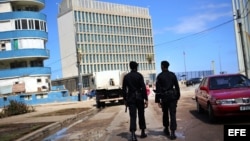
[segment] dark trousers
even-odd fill
[[[166,128],[168,128],[170,124],[170,130],[176,130],[177,126],[176,119],[176,115],[177,101],[172,101],[170,102],[162,102],[162,108],[163,116],[162,118],[163,122],[163,126]]]
[[[144,106],[144,101],[138,100],[134,103],[130,103],[129,106],[130,123],[130,131],[133,132],[131,131],[136,131],[137,127],[136,129],[137,111],[138,110],[139,125],[140,129],[146,129],[145,117],[144,112],[145,107]]]

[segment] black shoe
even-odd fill
[[[145,134],[145,130],[143,129],[141,130],[141,134],[140,138],[146,138],[147,136],[147,134]]]
[[[167,129],[169,128],[164,128],[164,131],[162,131],[166,134],[165,135],[169,136],[170,134],[169,130]]]
[[[170,138],[172,140],[176,139],[175,131],[171,131]]]
[[[131,141],[137,141],[137,136],[136,138],[135,132],[132,132],[131,139]]]

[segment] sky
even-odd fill
[[[155,51],[156,73],[161,73],[160,65],[161,61],[166,60],[170,63],[169,70],[175,72],[210,70],[212,69],[212,62],[213,62],[216,74],[223,71],[229,73],[237,73],[239,70],[238,66],[235,33],[233,18],[234,19],[231,0],[98,0],[100,1],[124,4],[134,6],[149,8],[149,11],[152,21],[153,38]],[[53,80],[58,78],[62,78],[60,58],[60,54],[57,23],[58,5],[62,0],[45,0],[45,8],[40,12],[47,14],[48,40],[46,46],[50,51],[50,58],[44,62],[46,67],[51,67],[51,79]]]

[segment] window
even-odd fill
[[[38,30],[39,30],[39,20],[35,20],[35,29]]]
[[[0,48],[1,46],[0,51],[5,51],[6,50],[6,46],[5,43],[1,43],[3,44],[0,44]]]
[[[22,29],[28,29],[28,28],[27,20],[26,19],[22,19],[21,21],[22,25]]]
[[[15,29],[27,29],[34,30],[34,29],[38,30],[47,31],[46,24],[46,22],[38,20],[28,19],[18,19],[20,20],[16,20],[15,23]]]
[[[21,29],[20,22],[21,21],[17,20],[15,22],[15,28],[17,29]]]
[[[31,67],[43,67],[43,62],[41,61],[31,61],[30,63]]]
[[[41,79],[37,79],[37,83],[41,83],[43,81]]]
[[[33,20],[29,20],[28,23],[29,21],[29,29],[34,29],[34,27]]]

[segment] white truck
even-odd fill
[[[115,102],[123,103],[122,84],[124,76],[128,73],[127,72],[123,72],[119,70],[110,70],[112,71],[108,71],[94,72],[92,78],[91,77],[92,85],[89,86],[96,91],[96,107],[98,108],[105,107],[105,103],[108,102],[114,103]]]

